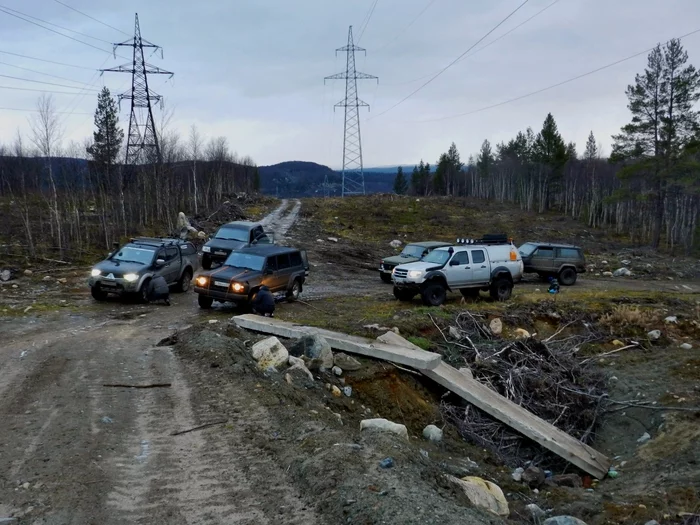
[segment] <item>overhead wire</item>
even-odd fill
[[[49,63],[56,65],[81,69],[95,71],[95,68],[91,68],[87,67],[49,60],[39,58],[17,53],[0,50],[0,53],[19,57],[27,59]]]
[[[358,37],[356,40],[356,42],[358,45],[370,21],[375,10],[379,0],[374,0],[374,1],[368,13],[365,18],[365,21],[363,22],[364,26],[362,27]]]
[[[0,107],[0,111],[9,111],[30,112],[39,112],[39,110],[37,109],[15,108],[5,107]],[[90,115],[90,113],[72,113],[75,115]],[[60,111],[55,113],[59,114],[64,114],[67,112],[62,112],[61,113]]]
[[[409,29],[410,29],[417,20],[434,4],[436,0],[430,0],[426,6],[412,19],[410,23],[399,32],[395,37],[379,48],[373,51],[374,54],[376,54],[388,47],[392,44]]]
[[[70,92],[50,90],[37,89],[17,87],[13,86],[0,86],[0,89],[16,90],[21,91],[37,92],[44,93],[52,93],[57,94],[74,95],[81,93],[79,92]]]
[[[39,84],[48,85],[56,87],[60,87],[72,89],[78,89],[78,86],[72,86],[68,85],[42,81],[29,79],[18,77],[8,75],[0,74],[0,77],[5,78],[16,80],[20,80],[24,82],[38,83]],[[81,88],[84,89],[86,88]]]
[[[105,26],[123,34],[130,37],[131,35],[119,29],[104,22],[81,11],[59,0],[54,0],[55,2],[84,16]]]
[[[51,74],[25,67],[12,64],[6,62],[0,61],[0,65],[3,65],[19,69],[46,76],[58,79],[83,85],[86,85],[86,83],[79,81],[56,75]],[[79,86],[75,86],[76,88]]]
[[[530,1],[528,0],[524,0],[517,8],[512,11],[495,26],[464,52],[442,69],[426,82],[391,107],[367,120],[372,120],[385,114],[402,104],[431,83],[456,63],[485,39],[499,27],[514,15]]]
[[[649,53],[654,50],[656,46],[615,61],[582,74],[580,74],[565,80],[525,94],[506,100],[502,102],[486,106],[478,109],[439,118],[422,120],[412,122],[416,123],[437,122],[467,116],[498,107],[530,97],[575,81],[615,66],[638,57]],[[700,33],[700,28],[675,38],[677,40],[681,40],[690,36]]]

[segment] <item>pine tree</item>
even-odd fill
[[[592,131],[591,131],[587,140],[586,147],[584,155],[584,159],[589,162],[590,162],[598,158],[598,150],[596,140]]]
[[[419,190],[420,186],[420,172],[423,164],[421,159],[420,170],[418,166],[414,166],[411,177],[410,185],[412,193],[418,195],[420,194]]]
[[[115,163],[119,154],[124,137],[124,131],[118,126],[119,122],[117,108],[108,88],[104,87],[98,96],[98,103],[94,119],[96,129],[93,134],[93,144],[86,148],[88,154],[101,172],[109,179],[112,167]]]
[[[446,195],[446,181],[448,180],[450,168],[450,161],[447,154],[444,153],[440,156],[432,182],[433,190],[436,195]]]
[[[563,168],[567,160],[567,148],[551,113],[548,114],[543,124],[542,130],[535,139],[533,155],[536,161],[538,161],[543,169],[539,186],[539,211],[543,212],[549,209],[550,201],[550,195],[556,191],[563,175]]]
[[[260,191],[261,183],[259,169],[256,165],[253,177],[253,189],[256,193]]]
[[[494,158],[490,142],[488,140],[484,140],[477,158],[476,164],[477,172],[479,179],[478,183],[482,189],[482,190],[478,192],[477,196],[484,198],[488,198],[491,196],[489,186],[486,182],[490,177],[493,163],[494,163]]]
[[[403,173],[403,170],[401,166],[398,166],[397,173],[394,182],[394,192],[399,195],[405,195],[408,189],[408,182],[406,178]]]
[[[678,40],[672,40],[663,48],[659,45],[650,53],[644,74],[635,76],[635,84],[627,87],[628,107],[632,115],[632,121],[621,129],[621,133],[613,137],[614,142],[611,162],[627,164],[618,174],[628,191],[628,196],[646,194],[653,204],[653,227],[651,245],[658,249],[666,207],[667,193],[675,186],[683,185],[688,173],[688,166],[684,165],[686,148],[697,136],[700,125],[700,117],[694,106],[700,98],[700,73],[691,65],[686,66],[688,56]]]

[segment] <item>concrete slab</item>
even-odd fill
[[[306,335],[315,334],[323,336],[333,349],[392,362],[420,370],[429,370],[436,367],[441,361],[441,355],[425,351],[417,347],[413,348],[386,343],[365,338],[287,322],[276,319],[247,314],[247,315],[236,316],[232,319],[239,327],[280,337],[295,339]]]

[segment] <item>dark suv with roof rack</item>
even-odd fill
[[[153,277],[162,276],[170,286],[181,292],[189,291],[192,278],[199,266],[196,248],[192,243],[178,239],[150,238],[133,238],[130,242],[114,251],[104,260],[93,267],[88,282],[94,299],[100,301],[105,300],[109,294],[124,295],[130,294],[139,295],[145,301],[149,283]]]
[[[309,273],[309,265],[306,252],[298,249],[274,245],[246,247],[232,252],[225,261],[222,267],[199,273],[195,279],[194,291],[198,294],[199,307],[206,309],[211,308],[213,302],[233,302],[239,304],[251,303],[261,286],[267,286],[273,294],[284,293],[288,301],[295,301],[302,292],[305,281]]]
[[[214,235],[202,248],[202,268],[207,270],[212,268],[213,264],[222,264],[232,252],[248,246],[274,244],[274,234],[271,232],[266,232],[262,224],[245,221],[234,221],[221,226]]]
[[[536,273],[542,278],[556,277],[562,285],[570,286],[575,284],[578,274],[586,271],[584,254],[582,249],[574,245],[528,242],[518,248],[523,261],[525,273]]]

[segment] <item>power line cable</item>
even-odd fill
[[[83,85],[88,85],[85,83],[80,81],[76,81],[68,78],[56,75],[51,74],[36,70],[0,61],[0,65],[3,65],[23,70],[42,75],[62,80],[72,82]],[[79,86],[73,86],[76,88]]]
[[[654,50],[656,46],[645,50],[615,61],[582,74],[523,95],[509,99],[505,101],[466,112],[440,118],[412,121],[416,123],[437,122],[457,118],[470,115],[498,107],[527,98],[546,91],[556,88],[615,66],[638,57],[649,53]],[[700,33],[700,29],[697,29],[674,39],[681,40],[695,34]]]
[[[503,19],[495,26],[475,43],[469,48],[422,85],[411,93],[395,104],[386,110],[373,117],[369,118],[368,121],[383,115],[394,109],[420,91],[436,79],[456,63],[485,39],[529,2],[529,0],[524,0],[520,5]]]
[[[67,92],[63,91],[45,90],[26,88],[17,87],[11,86],[0,86],[0,89],[4,89],[13,90],[33,92],[48,93],[71,95],[81,94],[79,92]]]
[[[112,52],[98,47],[91,44],[62,33],[33,21],[13,13],[0,6],[0,12],[4,12],[4,13],[37,26],[69,39],[77,42],[102,52],[112,54]],[[125,60],[132,60],[129,58],[118,55],[116,56]]]
[[[58,87],[62,87],[72,89],[79,89],[79,86],[72,86],[68,85],[42,81],[22,78],[23,77],[17,77],[8,75],[0,74],[0,77],[23,81],[26,82],[36,83]],[[86,88],[81,88],[84,89]]]
[[[30,112],[39,112],[39,110],[35,109],[16,108],[4,107],[0,107],[0,111],[9,111]],[[92,115],[89,113],[72,113],[75,115]],[[64,114],[67,112],[55,112],[58,114]]]
[[[437,0],[430,0],[428,4],[413,18],[409,24],[405,27],[392,39],[383,46],[372,52],[375,54],[380,52],[391,45],[411,27],[435,2]]]
[[[83,12],[58,0],[54,0],[55,2],[84,16],[105,26],[123,34],[127,36],[132,36],[132,35],[106,23]]]
[[[503,34],[481,47],[466,55],[457,62],[459,62],[473,56],[509,35],[541,14],[559,2],[561,0],[555,0],[533,15]],[[434,72],[409,81],[397,83],[383,84],[385,86],[396,86],[408,84],[422,80],[438,72]]]
[[[48,21],[39,18],[32,15],[27,14],[12,8],[2,5],[0,5],[1,8],[11,11],[19,15],[27,17],[36,20],[45,24],[50,25],[69,32],[88,38],[101,42],[106,43],[111,45],[112,43],[108,41],[101,38],[96,37],[77,31],[70,29]]]
[[[364,27],[362,27],[356,42],[358,45],[370,21],[375,10],[379,0],[374,0],[374,2],[372,5],[364,23]]]
[[[0,50],[0,53],[19,57],[27,59],[49,63],[56,65],[81,69],[92,71],[97,71],[93,68],[88,67],[70,64],[54,61],[39,58],[21,54]]]

